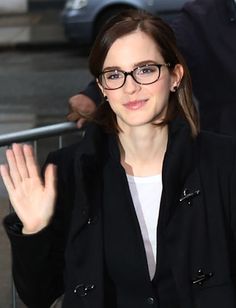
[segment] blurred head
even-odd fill
[[[156,104],[155,111],[161,121],[156,122],[153,117],[153,123],[160,125],[165,125],[179,115],[186,119],[189,124],[194,136],[198,133],[198,118],[195,106],[192,101],[192,95],[191,82],[188,69],[182,56],[176,46],[176,42],[174,34],[171,28],[161,19],[145,12],[136,10],[127,10],[115,16],[108,21],[99,34],[96,39],[90,54],[89,64],[91,73],[95,76],[105,98],[95,114],[95,120],[99,122],[110,132],[119,132],[120,128],[118,124],[117,118],[122,116],[116,108],[118,101],[125,100],[124,103],[149,100],[149,99]]]

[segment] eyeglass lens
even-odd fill
[[[114,70],[106,71],[101,74],[100,81],[104,88],[111,89],[117,89],[123,86],[125,82],[128,75],[131,75],[134,80],[138,83],[140,84],[147,85],[155,82],[159,79],[160,73],[160,67],[163,65],[149,65],[151,64],[135,68],[134,70],[130,72],[126,72],[119,70]]]

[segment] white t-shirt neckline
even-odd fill
[[[140,227],[143,239],[147,260],[149,271],[150,277],[152,280],[155,274],[156,267],[157,227],[160,205],[161,196],[162,192],[162,178],[161,174],[151,176],[147,176],[143,177],[130,175],[126,174],[130,190],[136,213]]]

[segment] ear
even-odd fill
[[[175,92],[179,86],[184,74],[184,70],[182,65],[180,64],[176,64],[174,68],[171,73],[171,86],[170,90],[173,92]]]

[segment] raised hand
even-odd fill
[[[53,214],[56,196],[56,165],[50,164],[46,167],[45,174],[45,181],[41,180],[39,169],[35,159],[32,147],[28,145],[13,144],[12,149],[7,149],[6,154],[8,165],[1,165],[0,170],[2,178],[8,192],[10,201],[16,213],[23,224],[23,228],[22,232],[26,234],[36,233],[48,225]]]

